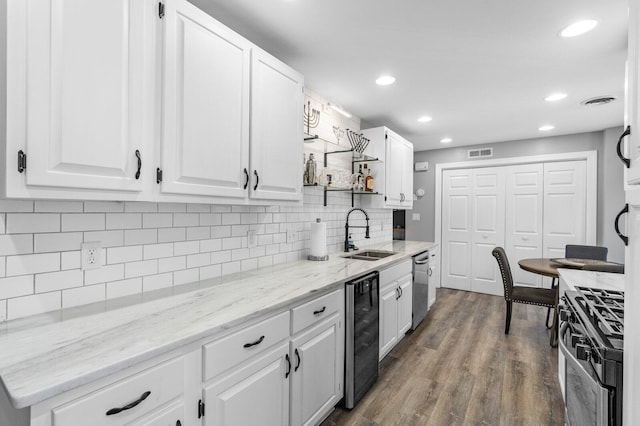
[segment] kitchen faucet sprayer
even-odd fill
[[[365,234],[365,238],[368,239],[370,238],[369,218],[367,213],[364,209],[360,208],[352,208],[347,214],[345,226],[345,241],[344,246],[345,248],[344,252],[349,252],[350,249],[355,247],[353,243],[349,244],[349,228],[366,228]],[[366,226],[349,226],[349,220],[350,214],[355,211],[360,211],[364,214],[366,221]]]

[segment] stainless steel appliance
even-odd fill
[[[566,291],[560,311],[560,331],[559,346],[565,358],[565,388],[566,424],[571,425],[622,425],[623,347],[624,292],[583,287],[577,287],[575,291]]]
[[[429,278],[431,274],[431,270],[429,261],[430,257],[429,251],[425,251],[413,257],[413,281],[412,304],[412,313],[413,317],[411,330],[415,330],[418,325],[422,322],[428,311],[429,295]]]
[[[344,406],[349,409],[353,408],[378,378],[379,344],[379,273],[376,271],[346,283],[345,336],[345,387]]]

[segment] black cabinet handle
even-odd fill
[[[253,189],[254,191],[258,189],[257,188],[259,183],[259,176],[257,170],[254,170],[254,174],[256,178],[256,182],[254,187]]]
[[[251,343],[247,343],[242,346],[245,348],[247,348],[255,346],[259,344],[264,340],[265,336],[263,335],[256,341]]]
[[[627,136],[631,134],[631,130],[630,126],[626,126],[628,127],[624,131],[619,138],[616,149],[618,157],[619,157],[628,169],[630,166],[630,159],[623,156],[622,149],[621,147],[623,139]]]
[[[301,360],[299,352],[297,348],[295,350],[295,354],[297,358],[297,362],[295,367],[294,372],[298,372],[297,371],[301,363]]]
[[[141,157],[140,151],[136,149],[135,154],[137,158],[137,171],[135,175],[135,179],[137,180],[140,178],[142,162]]]
[[[285,376],[285,378],[288,378],[290,374],[291,370],[291,364],[290,359],[288,354],[286,354],[285,357],[288,367],[287,365],[287,370]]]
[[[176,425],[177,426],[182,426],[182,424],[180,420],[177,420]]]
[[[150,391],[146,391],[135,401],[128,404],[122,407],[117,408],[113,408],[107,411],[106,414],[108,416],[117,414],[123,411],[131,409],[135,407],[145,400],[147,398],[148,398],[151,393]]]
[[[397,301],[400,297],[400,295],[399,288],[396,288],[396,299]]]
[[[400,297],[402,297],[403,293],[403,289],[400,287],[398,288],[400,293]]]
[[[322,309],[314,311],[313,313],[314,315],[318,315],[324,312],[325,312],[326,308],[326,306],[323,306]]]
[[[247,189],[249,181],[249,174],[247,168],[244,168],[245,180],[244,186],[243,189]]]
[[[626,247],[627,245],[628,247],[628,237],[622,234],[619,228],[619,221],[622,215],[623,215],[629,212],[629,208],[628,204],[625,204],[625,206],[618,214],[615,219],[614,226],[617,234],[624,243]]]

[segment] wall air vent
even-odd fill
[[[616,98],[611,96],[601,96],[592,98],[584,100],[579,104],[586,106],[595,106],[607,104],[612,102],[616,100]]]
[[[493,155],[493,148],[483,148],[481,149],[476,149],[468,150],[468,158],[470,159],[481,158],[492,157]]]

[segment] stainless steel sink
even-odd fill
[[[342,256],[343,258],[361,260],[371,261],[375,261],[396,254],[395,252],[371,250],[361,252],[348,255]]]

